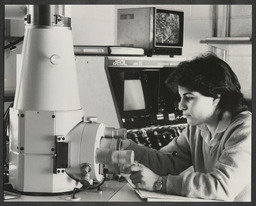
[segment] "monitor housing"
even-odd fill
[[[178,55],[182,55],[183,40],[184,32],[184,12],[170,9],[164,9],[152,7],[147,8],[140,8],[118,9],[117,39],[118,45],[123,46],[131,46],[136,47],[143,48],[147,56],[158,55],[167,55],[171,56]]]

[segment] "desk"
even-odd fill
[[[115,180],[107,180],[101,187],[102,191],[103,192],[101,192],[96,189],[92,190],[82,191],[76,194],[76,197],[79,198],[78,202],[134,202],[144,202],[147,200],[142,200],[134,190],[128,183],[124,182],[119,182]],[[14,199],[4,200],[6,202],[66,202],[71,201],[70,199],[71,195],[49,196],[32,196],[22,195],[19,197]],[[174,202],[179,201],[185,201],[189,202],[188,198],[179,196],[169,195],[173,197],[167,201],[172,201]],[[211,200],[206,200],[198,199],[198,201],[205,201],[207,202]],[[166,201],[168,200],[160,199],[158,200],[161,201]],[[197,199],[190,199],[193,201],[197,201]]]
[[[79,198],[78,202],[100,202],[117,201],[121,202],[124,201],[141,202],[144,200],[141,200],[132,188],[125,182],[119,182],[115,180],[108,180],[101,186],[102,192],[98,191],[97,190],[97,189],[78,192],[76,195],[77,198]],[[4,200],[4,202],[64,202],[71,201],[68,199],[72,196],[70,195],[48,196],[34,196],[22,195],[19,197],[14,199]]]

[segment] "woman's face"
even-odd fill
[[[213,125],[216,120],[216,110],[219,99],[215,99],[211,97],[204,96],[200,93],[195,91],[191,91],[184,87],[180,86],[178,86],[179,96],[180,94],[181,99],[179,103],[179,109],[183,111],[183,114],[187,119],[188,124],[194,125],[207,124],[211,125],[212,123]]]

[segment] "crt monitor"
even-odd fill
[[[176,111],[175,101],[174,96],[170,94],[164,82],[171,70],[172,69],[159,69],[149,68],[145,69],[137,68],[109,68],[109,73],[112,86],[113,90],[113,96],[117,105],[118,110],[122,121],[122,126],[128,129],[133,128],[140,128],[148,126],[157,125],[162,125],[169,124],[172,119],[170,119],[170,114],[174,114]]]

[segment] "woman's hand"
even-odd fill
[[[158,180],[159,176],[143,165],[138,163],[137,163],[130,166],[130,173],[131,171],[130,179],[137,189],[144,189],[149,191],[153,191],[155,190],[154,186],[156,181]]]

